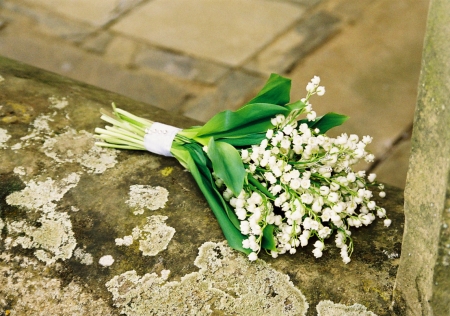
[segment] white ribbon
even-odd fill
[[[151,128],[146,129],[146,133],[144,137],[144,147],[149,151],[153,153],[170,157],[174,157],[173,156],[170,151],[173,141],[176,135],[181,129],[168,125],[156,122],[155,122],[149,127]]]

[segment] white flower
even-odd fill
[[[324,196],[328,195],[330,191],[330,188],[327,186],[321,186],[320,189],[320,194]]]
[[[374,182],[376,178],[376,174],[375,173],[371,173],[367,178],[369,182]]]
[[[325,87],[321,86],[319,86],[318,88],[317,86],[316,92],[318,96],[323,96],[325,93]]]
[[[336,192],[331,192],[330,194],[329,192],[328,199],[329,201],[333,203],[337,202],[339,199],[339,194]]]
[[[305,194],[302,194],[300,198],[301,198],[301,201],[305,204],[310,204],[312,203],[314,199],[312,195],[308,193],[303,193]]]
[[[315,76],[311,79],[311,83],[313,83],[315,85],[319,85],[320,83],[320,78],[319,76]]]
[[[313,93],[316,87],[316,86],[313,82],[309,82],[306,87],[306,91],[309,93]]]
[[[283,129],[283,133],[286,135],[291,135],[291,134],[294,129],[294,127],[293,126],[289,124],[290,125],[285,126]]]
[[[352,260],[347,256],[343,258],[343,261],[346,265],[347,264]]]
[[[314,247],[319,249],[322,250],[323,250],[324,246],[324,243],[322,241],[318,240],[314,243]]]
[[[309,179],[302,179],[301,182],[301,186],[303,189],[307,189],[309,188],[311,184]]]
[[[250,261],[254,261],[257,260],[258,257],[256,253],[255,252],[251,252],[248,256],[248,258]]]
[[[245,209],[243,208],[237,208],[236,207],[235,212],[239,220],[243,220],[245,219],[247,214]]]
[[[372,142],[373,138],[370,136],[364,136],[362,140],[365,144],[370,144]]]
[[[379,194],[380,197],[383,198],[387,195],[386,194],[384,191],[381,191]]]
[[[324,226],[326,227],[324,227],[318,231],[319,237],[322,238],[326,238],[331,234],[332,230],[328,227]]]
[[[315,258],[319,258],[322,257],[322,250],[318,249],[320,248],[316,248],[312,251],[315,257]]]
[[[366,162],[373,162],[375,157],[373,154],[370,154],[365,157]]]
[[[307,116],[308,121],[314,121],[316,117],[316,112],[314,111],[312,111],[308,113]]]
[[[390,226],[392,221],[389,219],[385,219],[384,222],[384,226],[389,227]]]
[[[267,129],[266,136],[267,139],[271,139],[273,137],[274,131],[273,129],[269,129],[268,131]]]
[[[347,179],[350,183],[355,181],[356,180],[356,176],[355,173],[352,172],[347,175]]]
[[[367,208],[370,210],[374,210],[376,206],[376,202],[374,201],[369,201],[371,202],[367,203]]]
[[[386,210],[384,208],[381,208],[377,209],[377,216],[380,218],[382,218],[386,216]]]

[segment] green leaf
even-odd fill
[[[247,135],[240,137],[232,137],[220,138],[220,142],[225,142],[233,146],[238,147],[255,145],[260,144],[262,140],[266,138],[265,133],[255,133]]]
[[[268,224],[263,230],[263,236],[261,246],[262,244],[262,248],[269,250],[276,250],[276,243],[274,237],[274,233],[273,233],[275,226],[272,224]]]
[[[284,105],[288,103],[290,99],[291,80],[276,74],[271,74],[268,80],[257,96],[246,104],[263,103],[268,103],[280,105]]]
[[[248,237],[243,235],[229,217],[224,206],[225,202],[220,194],[215,187],[211,174],[204,162],[206,159],[201,148],[198,144],[187,144],[183,146],[186,150],[184,152],[180,150],[176,152],[182,155],[182,160],[187,163],[188,168],[206,199],[214,214],[230,247],[246,254],[249,254],[252,250],[243,248],[242,241]]]
[[[321,134],[325,133],[332,128],[340,125],[344,123],[349,117],[347,116],[331,112],[315,120],[311,126],[310,127],[314,129],[317,128],[319,129]]]
[[[237,196],[239,195],[242,190],[245,176],[246,174],[239,152],[231,145],[225,142],[215,141],[212,136],[208,144],[208,149],[207,153],[212,163],[213,169],[216,175],[223,180],[226,186]]]
[[[262,103],[256,103],[247,105],[236,111],[231,111],[229,110],[218,113],[206,123],[203,127],[198,130],[197,136],[213,136],[216,138],[221,137],[241,135],[252,133],[264,132],[271,126],[270,119],[279,114],[289,115],[290,108],[274,104]]]

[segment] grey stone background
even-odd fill
[[[373,165],[363,167],[376,172],[380,181],[404,188],[410,148],[410,137],[416,100],[422,50],[428,6],[427,0],[216,0],[115,0],[105,1],[75,0],[69,1],[47,0],[0,0],[0,55],[11,58],[122,94],[165,110],[204,122],[218,111],[238,108],[261,88],[271,71],[288,76],[293,80],[292,97],[295,101],[305,95],[304,87],[313,75],[319,75],[328,92],[322,97],[311,100],[318,115],[331,111],[348,115],[352,118],[334,133],[346,132],[374,136],[374,141],[370,148],[377,158]],[[106,107],[114,100],[105,100]]]

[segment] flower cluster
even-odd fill
[[[250,250],[249,259],[255,261],[261,249],[265,233],[273,234],[276,246],[270,253],[274,257],[287,252],[294,254],[299,246],[304,247],[315,239],[313,254],[317,259],[322,256],[326,240],[334,234],[336,246],[341,249],[341,256],[344,263],[350,262],[353,245],[350,228],[370,225],[377,216],[384,219],[385,226],[390,226],[390,220],[386,218],[386,211],[372,200],[373,192],[367,188],[375,185],[375,174],[366,175],[365,171],[354,172],[350,167],[362,159],[368,162],[374,161],[374,156],[366,151],[366,147],[373,139],[369,136],[365,136],[361,139],[356,135],[343,134],[335,138],[324,135],[319,129],[311,127],[307,124],[317,118],[308,99],[314,94],[323,95],[326,90],[320,85],[320,77],[314,77],[306,87],[307,95],[302,101],[305,105],[300,114],[306,114],[306,119],[298,121],[299,112],[294,111],[286,117],[280,114],[271,120],[274,129],[269,129],[261,143],[239,151],[247,173],[247,180],[241,193],[235,197],[227,187],[223,192],[224,199],[229,202],[240,222],[240,229],[242,234],[249,237],[243,241],[243,247]],[[384,197],[386,192],[381,191],[379,196]],[[378,186],[383,191],[383,186]]]

